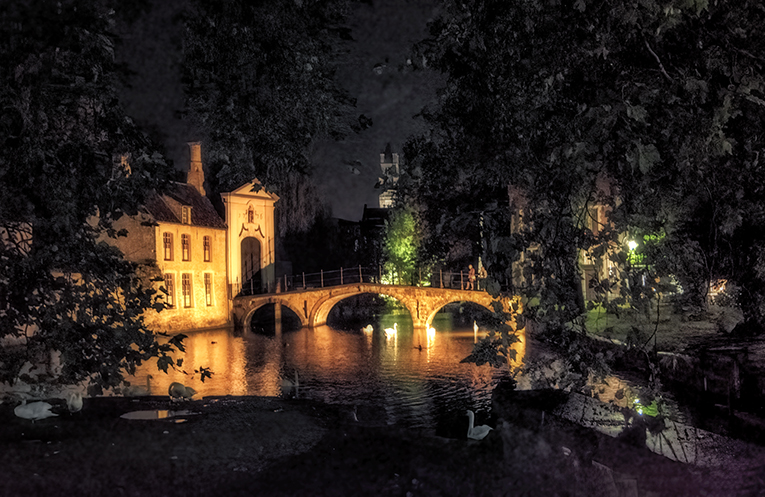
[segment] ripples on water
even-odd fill
[[[283,394],[282,379],[293,380],[297,371],[299,397],[358,408],[359,416],[375,417],[374,421],[416,428],[434,429],[444,419],[464,413],[466,409],[487,413],[491,408],[491,390],[508,371],[459,362],[472,351],[474,340],[486,334],[481,330],[475,335],[472,328],[440,331],[430,335],[424,330],[413,330],[410,323],[398,321],[398,333],[388,339],[380,324],[372,333],[340,331],[327,326],[268,335],[249,332],[237,335],[229,330],[199,331],[188,334],[183,366],[186,372],[172,371],[167,375],[151,370],[156,367],[148,364],[139,369],[133,383],[143,385],[147,374],[152,374],[152,395],[164,395],[171,381],[179,381],[196,389],[200,396],[241,395],[279,396]],[[203,384],[193,370],[208,366],[215,374]]]

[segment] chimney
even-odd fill
[[[201,158],[201,142],[190,142],[188,143],[190,150],[190,164],[187,176],[187,183],[195,187],[199,191],[202,196],[206,195],[204,187],[204,173]]]

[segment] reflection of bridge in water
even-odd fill
[[[494,312],[493,299],[487,292],[428,286],[411,286],[384,284],[377,282],[365,282],[363,277],[358,277],[357,282],[314,288],[306,287],[281,293],[250,295],[239,295],[233,299],[233,312],[236,327],[249,329],[253,314],[262,307],[273,303],[277,308],[277,315],[281,315],[281,306],[286,307],[298,316],[303,327],[317,327],[325,324],[330,311],[339,302],[350,297],[363,294],[373,294],[386,295],[399,301],[409,312],[415,329],[426,328],[431,324],[435,314],[448,304],[458,302],[472,302]],[[517,297],[504,296],[499,299],[504,311],[509,311],[511,303],[520,303]]]

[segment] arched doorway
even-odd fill
[[[244,291],[252,290],[256,293],[261,290],[261,268],[260,264],[261,258],[261,245],[259,240],[253,237],[245,237],[241,243],[241,260],[242,264],[241,271],[241,276],[242,286]]]

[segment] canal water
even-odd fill
[[[373,417],[370,421],[434,430],[451,419],[464,415],[467,408],[487,416],[491,407],[491,392],[500,379],[510,374],[510,368],[499,369],[461,362],[472,350],[475,341],[485,336],[486,330],[477,325],[465,326],[465,319],[453,319],[450,313],[437,314],[431,331],[413,329],[408,312],[394,311],[377,316],[366,325],[352,328],[345,321],[344,325],[262,332],[250,330],[238,333],[228,329],[190,332],[184,342],[186,350],[182,367],[166,375],[156,370],[156,365],[148,363],[139,368],[131,383],[145,386],[147,382],[153,395],[166,395],[170,382],[179,381],[199,392],[196,397],[234,395],[283,396],[317,400],[347,407],[349,414],[355,411],[358,418]],[[517,365],[523,360],[525,344],[522,334],[517,345]],[[210,369],[214,374],[202,383],[198,370],[202,367]],[[395,333],[384,331],[395,326]]]

